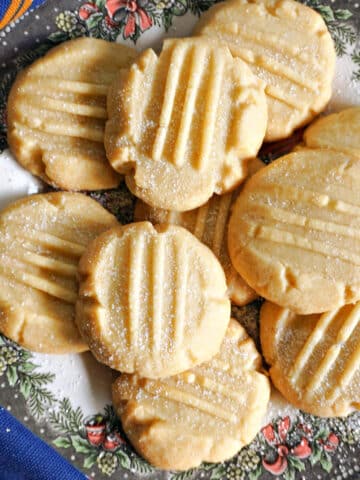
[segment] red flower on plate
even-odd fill
[[[107,0],[105,6],[110,19],[117,24],[124,22],[125,26],[124,31],[124,39],[134,35],[136,30],[136,26],[138,26],[142,32],[148,29],[152,26],[152,20],[143,7],[147,4],[147,0]]]
[[[263,435],[269,444],[273,444],[277,442],[276,441],[275,431],[272,425],[270,424],[266,425],[261,431]]]
[[[93,14],[98,12],[100,10],[99,9],[96,4],[90,2],[86,2],[88,3],[85,3],[80,7],[78,12],[80,19],[85,21],[86,20]]]
[[[267,462],[264,458],[262,461],[262,463],[265,469],[274,475],[278,476],[282,474],[286,469],[288,465],[287,457],[288,453],[288,450],[286,446],[280,445],[277,450],[278,455],[275,461],[272,463]]]
[[[339,444],[339,439],[336,434],[335,435],[332,431],[328,436],[326,440],[321,440],[320,442],[322,445],[325,451],[330,452],[332,452],[336,450]]]
[[[288,456],[296,457],[299,459],[306,459],[311,455],[312,450],[308,440],[306,437],[302,437],[300,443],[291,449],[286,442],[287,436],[291,426],[290,418],[288,416],[279,420],[275,429],[273,425],[269,424],[261,430],[261,432],[267,442],[271,447],[276,449],[276,456],[274,461],[272,463],[262,458],[262,464],[265,469],[274,475],[279,476],[288,468]]]
[[[297,457],[301,459],[305,459],[309,457],[311,455],[312,451],[311,446],[310,448],[309,442],[307,438],[303,437],[298,445],[291,449],[290,451],[292,455]]]
[[[278,426],[278,434],[280,438],[281,441],[285,441],[288,431],[291,425],[290,419],[289,416],[287,416],[279,421]]]

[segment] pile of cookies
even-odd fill
[[[334,46],[322,18],[311,9],[292,0],[231,0],[212,7],[199,22],[192,38],[166,40],[159,56],[151,48],[139,55],[128,47],[87,38],[70,41],[56,47],[18,76],[10,93],[8,107],[8,139],[11,150],[22,165],[50,185],[63,190],[90,190],[116,187],[124,175],[127,186],[138,198],[134,223],[124,225],[85,194],[63,191],[32,196],[14,203],[0,214],[0,331],[31,350],[54,353],[79,352],[89,349],[99,361],[122,373],[113,385],[113,401],[125,432],[137,451],[157,467],[183,470],[198,466],[202,461],[219,462],[229,458],[256,436],[268,405],[271,387],[254,344],[240,325],[230,317],[230,301],[242,306],[262,295],[266,299],[261,312],[261,344],[274,383],[290,402],[317,415],[344,415],[359,405],[360,313],[360,250],[358,216],[360,212],[360,108],[355,108],[319,120],[305,132],[304,142],[292,153],[265,167],[256,157],[263,142],[286,138],[324,109],[330,97],[335,60]]]
[[[260,315],[260,334],[263,354],[270,367],[270,375],[274,384],[292,404],[308,412],[322,416],[346,415],[360,406],[360,325],[360,246],[358,230],[360,226],[360,107],[325,117],[309,127],[305,133],[303,145],[260,171],[248,181],[235,203],[229,225],[229,253],[235,268],[256,292],[267,300],[262,307]],[[346,135],[340,135],[339,131],[347,131]]]

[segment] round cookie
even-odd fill
[[[183,470],[199,466],[203,462],[221,462],[233,456],[238,450],[252,441],[259,429],[269,401],[270,387],[267,377],[261,373],[261,357],[245,331],[235,320],[231,320],[219,352],[212,360],[176,376],[155,380],[151,380],[134,375],[122,374],[113,385],[113,402],[126,434],[138,452],[157,468]]]
[[[265,137],[265,141],[274,141],[290,136],[295,129],[305,124],[324,109],[331,96],[331,86],[334,73],[336,56],[333,41],[321,16],[312,9],[293,0],[232,0],[217,4],[208,10],[201,18],[195,29],[195,34],[213,37],[227,45],[234,56],[240,58],[249,65],[253,72],[266,83],[265,92],[267,96],[269,112],[269,121]]]
[[[65,42],[54,48],[19,74],[10,92],[8,103],[8,142],[11,150],[21,165],[50,185],[69,190],[92,190],[116,187],[120,181],[120,176],[112,169],[107,160],[103,143],[105,124],[107,118],[106,97],[109,85],[120,68],[129,67],[137,54],[134,49],[114,43],[92,38],[82,38]]]
[[[360,226],[360,159],[344,153],[330,150],[313,150],[307,149],[282,157],[258,172],[248,181],[234,205],[228,228],[228,244],[230,257],[235,268],[250,286],[260,295],[277,304],[302,314],[319,313],[337,308],[345,304],[357,301],[360,297],[360,238],[358,233]]]
[[[219,46],[209,39],[188,38],[166,40],[159,58],[151,49],[145,51],[127,72],[123,71],[113,83],[108,96],[109,119],[106,125],[105,145],[108,158],[115,170],[126,175],[126,182],[131,191],[149,205],[170,210],[183,211],[193,209],[205,203],[214,193],[224,193],[234,188],[246,177],[248,160],[256,155],[262,143],[267,123],[267,109],[263,83],[252,74],[250,69],[242,60],[233,58],[228,48]]]
[[[115,218],[95,201],[85,195],[74,193],[59,192],[30,196],[15,202],[0,213],[0,332],[30,350],[46,353],[66,353],[83,351],[89,349],[81,337],[74,322],[76,301],[78,292],[77,271],[78,263],[89,242],[104,231],[118,224]]]
[[[225,277],[219,262],[211,251],[186,230],[178,226],[168,225],[153,226],[148,222],[140,222],[112,229],[97,238],[89,247],[80,262],[80,292],[77,304],[77,324],[90,349],[98,360],[121,372],[134,373],[151,378],[155,378],[178,373],[209,359],[218,352],[230,318],[230,303],[226,295]]]
[[[260,317],[260,334],[263,353],[267,362],[270,366],[270,375],[274,384],[290,403],[309,413],[320,416],[345,416],[356,408],[360,408],[360,303],[351,304],[325,313],[302,316],[269,302],[265,302],[262,307]]]
[[[353,155],[360,156],[360,107],[354,107],[320,118],[305,130],[304,136],[305,146],[312,148],[329,148],[335,150],[339,150]]]

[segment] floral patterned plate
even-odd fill
[[[109,369],[97,363],[90,354],[59,356],[41,355],[28,352],[0,335],[0,403],[91,478],[137,479],[230,479],[234,480],[247,479],[360,479],[360,413],[355,413],[344,419],[322,419],[305,414],[289,406],[278,393],[273,392],[270,410],[263,427],[253,442],[228,462],[221,464],[204,464],[198,469],[183,473],[158,471],[139,457],[129,445],[111,406],[110,385],[116,374]],[[22,169],[14,160],[7,149],[6,138],[6,96],[17,72],[59,42],[86,35],[129,44],[140,50],[149,46],[158,48],[164,36],[183,36],[190,33],[199,15],[213,4],[215,0],[94,0],[87,2],[80,0],[48,0],[44,5],[0,31],[0,180],[0,208],[19,197],[44,190],[44,185]],[[323,16],[335,41],[338,57],[334,92],[329,111],[360,103],[360,7],[356,0],[304,0]],[[89,194],[126,223],[132,220],[134,198],[123,185],[117,189]],[[258,310],[261,302],[257,301],[247,307],[233,308],[233,315],[239,318],[258,344]],[[268,162],[289,150],[296,140],[294,138],[278,144],[269,146],[262,151],[262,160]]]

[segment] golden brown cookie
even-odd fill
[[[260,333],[263,352],[270,367],[271,379],[287,400],[302,410],[318,416],[343,416],[348,414],[355,408],[360,408],[360,303],[351,304],[325,313],[302,316],[269,302],[265,302],[262,307],[260,318]]]
[[[307,149],[282,157],[257,173],[248,181],[234,205],[228,231],[228,244],[230,257],[235,268],[250,286],[260,295],[275,303],[301,314],[317,313],[337,308],[345,304],[357,301],[360,297],[360,170],[360,159],[344,153],[328,150],[313,150]]]
[[[266,82],[266,92],[269,110],[269,121],[265,137],[265,141],[273,141],[290,136],[295,129],[307,123],[318,113],[324,109],[331,96],[331,86],[334,73],[336,55],[333,42],[322,17],[312,9],[293,0],[232,0],[217,4],[208,10],[201,18],[195,29],[195,34],[214,37],[228,46],[232,54],[246,62],[257,76]]]
[[[105,146],[110,163],[117,171],[126,175],[126,182],[131,191],[149,205],[170,210],[184,211],[195,208],[206,202],[215,193],[224,193],[237,186],[246,177],[248,160],[256,155],[261,145],[267,122],[267,109],[263,83],[254,76],[247,65],[239,59],[234,59],[227,47],[221,47],[208,39],[167,39],[159,58],[150,48],[140,56],[127,73],[123,71],[113,83],[108,96],[109,119],[106,125]]]
[[[29,196],[14,203],[0,213],[0,332],[30,350],[47,353],[63,353],[85,351],[88,347],[81,338],[74,322],[78,286],[77,279],[78,262],[88,243],[102,232],[118,223],[115,218],[95,201],[85,195],[73,193],[59,192]]]
[[[122,374],[113,385],[113,402],[117,413],[121,419],[124,431],[138,452],[154,465],[166,469],[184,470],[198,466],[203,462],[220,462],[229,458],[245,445],[251,442],[259,429],[269,401],[270,387],[267,377],[261,373],[261,357],[245,331],[235,320],[231,320],[219,352],[213,359],[179,375],[157,380],[151,380],[134,375]]]
[[[120,176],[112,169],[107,160],[103,143],[105,123],[107,118],[106,99],[108,88],[119,68],[128,67],[137,54],[134,49],[114,43],[92,38],[82,38],[62,43],[19,74],[10,92],[8,103],[8,142],[11,150],[21,165],[47,183],[68,190],[91,190],[115,187],[120,183]]]
[[[151,378],[155,378],[178,373],[209,359],[216,354],[219,349],[230,318],[230,303],[226,295],[225,277],[219,262],[211,251],[186,230],[178,226],[168,225],[153,226],[148,222],[140,222],[112,229],[97,238],[89,247],[81,260],[79,269],[81,281],[79,299],[77,305],[77,324],[92,352],[98,360],[122,372],[135,373]]]
[[[335,150],[339,150],[353,155],[360,156],[360,107],[354,107],[320,118],[305,130],[304,136],[305,146],[312,148],[329,148]]]

